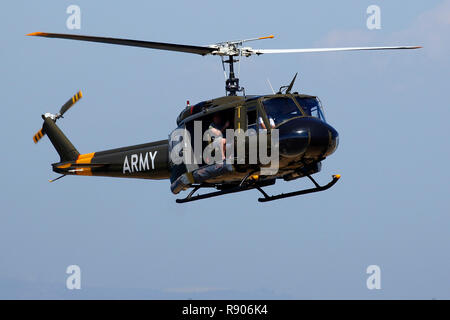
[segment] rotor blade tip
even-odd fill
[[[27,36],[39,36],[45,34],[41,32],[35,32],[27,34]]]

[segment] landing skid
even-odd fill
[[[184,203],[214,197],[222,195],[234,193],[253,189],[257,189],[265,197],[257,199],[260,202],[266,202],[285,198],[297,196],[305,194],[318,192],[326,190],[332,187],[339,179],[341,175],[333,175],[333,179],[328,184],[324,186],[320,186],[310,175],[306,176],[315,184],[315,188],[306,189],[278,195],[270,196],[258,185],[248,185],[244,186],[243,183],[247,178],[247,177],[237,186],[229,189],[212,192],[204,194],[194,195],[194,193],[204,186],[201,185],[195,186],[193,190],[190,192],[186,198],[176,199],[176,203]]]
[[[260,202],[266,202],[285,198],[297,196],[305,194],[313,193],[322,191],[326,190],[330,188],[339,180],[340,176],[341,175],[333,175],[333,179],[327,184],[324,186],[320,186],[312,177],[308,175],[307,177],[313,182],[316,187],[314,188],[307,189],[286,193],[282,193],[277,195],[271,196],[270,196],[263,190],[259,187],[256,187],[258,191],[262,193],[264,197],[257,200]]]

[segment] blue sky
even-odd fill
[[[3,106],[0,235],[0,298],[318,298],[335,299],[450,298],[449,187],[448,104],[450,1],[281,1],[235,2],[229,17],[223,4],[215,1],[157,2],[138,1],[116,4],[106,1],[8,1],[3,4],[0,19],[2,34],[0,91]],[[276,39],[252,43],[253,48],[294,48],[378,45],[423,45],[424,49],[412,51],[269,55],[244,59],[241,69],[241,83],[249,94],[269,94],[268,77],[275,88],[287,84],[298,70],[297,90],[321,97],[328,122],[341,134],[339,148],[324,164],[316,179],[324,183],[335,173],[342,174],[341,182],[326,192],[262,204],[258,203],[256,190],[182,205],[176,204],[167,181],[146,181],[93,177],[68,177],[51,184],[46,181],[56,176],[49,166],[59,158],[46,137],[36,146],[31,137],[41,126],[41,113],[54,112],[80,88],[85,96],[58,124],[82,153],[164,139],[175,126],[175,119],[187,99],[196,102],[224,95],[223,76],[218,58],[134,48],[24,36],[35,31],[71,33],[66,27],[66,8],[72,3],[81,7],[81,34],[112,36],[155,41],[203,45],[227,40],[274,34]],[[82,290],[73,292],[65,289],[67,265],[78,264],[82,271]],[[381,30],[366,29],[366,8],[373,3],[381,6]],[[381,290],[366,289],[366,267],[375,264],[381,266]],[[270,193],[286,192],[309,185],[307,181],[292,181],[267,188]]]

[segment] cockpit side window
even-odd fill
[[[295,117],[303,116],[303,114],[291,98],[279,97],[281,98],[273,98],[266,100],[262,102],[268,118],[271,123],[273,122],[276,126],[285,121]]]
[[[248,120],[247,128],[251,128],[256,130],[257,114],[256,109],[252,109],[254,110],[249,110],[247,113],[247,122]]]
[[[307,116],[310,116],[318,118],[324,121],[325,121],[325,119],[322,108],[320,102],[317,98],[307,97],[309,98],[296,97],[296,100],[303,110]]]

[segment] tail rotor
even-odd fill
[[[55,123],[59,118],[63,118],[63,116],[78,100],[82,98],[82,93],[80,89],[74,96],[73,96],[62,106],[57,114],[45,113],[42,117],[44,120],[48,118],[52,119]],[[33,140],[36,145],[42,138],[43,138],[46,133],[44,127],[43,127],[33,136]]]

